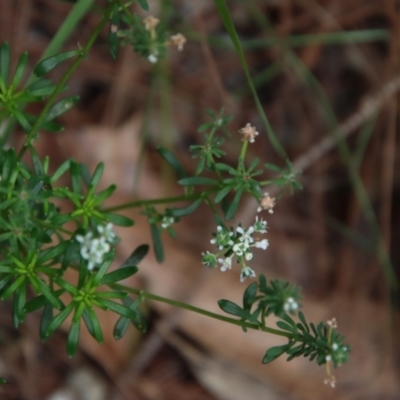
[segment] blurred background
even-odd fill
[[[303,170],[300,180],[305,190],[280,198],[273,214],[267,215],[269,250],[256,255],[252,265],[257,274],[286,279],[302,288],[304,312],[308,320],[318,322],[337,317],[339,329],[353,349],[350,362],[334,372],[338,382],[336,390],[324,385],[325,370],[301,358],[287,363],[284,357],[266,366],[260,363],[267,348],[284,342],[259,332],[244,332],[239,328],[148,301],[143,306],[150,327],[145,335],[131,329],[119,343],[112,338],[113,315],[100,314],[106,337],[101,347],[84,331],[77,356],[69,360],[65,351],[66,333],[60,330],[43,344],[38,337],[39,315],[30,315],[17,332],[12,328],[9,303],[0,303],[0,374],[9,380],[0,390],[1,400],[179,400],[388,399],[400,399],[400,367],[398,286],[400,253],[400,215],[397,208],[400,198],[398,120],[400,2],[393,0],[227,0],[259,98],[272,126],[296,170]],[[249,122],[260,130],[256,146],[249,146],[249,156],[284,167],[269,143],[237,55],[211,0],[149,0],[151,13],[167,25],[171,33],[182,32],[188,39],[183,53],[170,48],[167,59],[153,65],[137,56],[128,46],[120,49],[117,61],[110,59],[106,28],[84,62],[69,81],[67,92],[81,96],[77,106],[59,119],[66,129],[60,134],[42,134],[37,144],[40,155],[50,155],[52,169],[71,156],[93,169],[98,162],[105,161],[104,187],[116,182],[118,190],[111,203],[182,194],[176,178],[155,150],[160,144],[173,151],[191,175],[196,165],[187,148],[203,140],[196,128],[207,120],[205,109],[224,109],[234,117],[229,127],[233,137],[225,143],[226,161],[235,164],[241,144],[236,131]],[[224,273],[201,266],[201,251],[211,250],[209,242],[215,227],[212,215],[205,206],[176,226],[178,237],[175,241],[165,235],[166,262],[159,266],[151,253],[140,265],[140,272],[128,284],[218,313],[218,299],[240,300],[247,284],[240,284],[237,269]],[[58,0],[1,0],[0,5],[0,41],[9,40],[15,66],[20,53],[27,50],[32,69],[74,5]],[[140,244],[150,242],[149,226],[138,209],[126,213],[137,221],[135,227],[116,230],[122,240],[116,251],[120,263]],[[62,48],[65,52],[85,43],[100,17],[105,1],[95,1],[96,7],[85,17]],[[235,222],[252,223],[257,206],[252,199],[243,200]],[[390,255],[391,264],[385,266],[376,252],[375,221],[380,227],[385,251]],[[365,189],[358,187],[348,170],[351,163]],[[61,65],[51,76],[57,82],[68,65]],[[20,146],[22,135],[17,131],[10,144]],[[336,144],[338,136],[344,137],[346,146]],[[130,7],[144,17],[148,15],[136,6]],[[30,109],[39,114],[41,104]]]

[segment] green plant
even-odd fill
[[[267,234],[267,221],[257,216],[251,227],[227,226],[235,215],[244,196],[251,196],[259,202],[258,212],[273,212],[276,200],[264,190],[270,186],[289,187],[291,194],[302,187],[259,104],[254,87],[250,84],[271,143],[285,163],[285,168],[269,163],[263,166],[279,176],[268,180],[259,179],[265,173],[258,158],[248,162],[247,147],[259,139],[257,130],[249,124],[240,129],[242,144],[237,164],[233,166],[224,162],[225,151],[222,147],[226,138],[230,136],[228,126],[232,118],[220,112],[207,111],[211,121],[200,126],[199,131],[204,137],[203,143],[189,148],[198,163],[194,176],[189,176],[177,158],[167,149],[160,147],[157,151],[176,173],[183,192],[182,196],[128,203],[108,208],[103,205],[117,187],[112,185],[101,191],[96,190],[105,167],[101,162],[91,175],[87,166],[70,159],[63,163],[53,174],[48,175],[50,158],[40,159],[34,147],[41,130],[59,132],[64,128],[54,120],[72,108],[80,99],[75,95],[57,99],[65,89],[68,79],[85,59],[102,28],[109,23],[109,46],[112,57],[116,57],[119,44],[132,46],[135,51],[151,63],[156,63],[165,56],[170,44],[182,49],[186,39],[180,34],[169,36],[159,20],[150,16],[143,20],[130,12],[126,1],[110,0],[102,13],[102,18],[85,45],[75,50],[52,55],[40,61],[33,70],[35,77],[33,83],[24,84],[22,77],[27,64],[27,53],[21,56],[12,78],[9,73],[10,49],[5,41],[0,49],[0,119],[10,126],[15,119],[27,134],[20,150],[1,148],[0,154],[0,296],[2,300],[13,298],[12,317],[15,327],[20,326],[29,312],[41,312],[40,336],[44,340],[72,315],[67,342],[67,353],[73,357],[79,342],[80,326],[84,323],[95,340],[103,342],[102,330],[95,309],[111,310],[120,316],[114,330],[116,340],[123,336],[130,322],[141,331],[146,331],[146,320],[139,309],[140,302],[146,298],[164,302],[249,329],[255,329],[287,338],[287,344],[269,349],[261,360],[267,364],[286,352],[289,360],[302,355],[321,364],[328,364],[328,382],[334,387],[335,381],[329,369],[330,362],[336,367],[348,360],[349,347],[344,345],[333,321],[316,325],[307,322],[300,308],[299,290],[284,281],[268,281],[261,274],[258,283],[251,283],[244,292],[242,306],[227,300],[219,300],[219,307],[234,318],[220,315],[153,294],[123,286],[119,282],[135,274],[138,269],[137,265],[148,253],[149,245],[139,246],[124,264],[112,272],[107,272],[114,259],[114,248],[119,240],[113,230],[113,225],[132,226],[134,221],[114,212],[138,206],[148,218],[157,260],[162,263],[164,256],[161,232],[166,229],[171,236],[177,236],[171,225],[196,211],[202,203],[207,204],[214,215],[217,227],[210,240],[217,248],[216,253],[204,252],[200,261],[206,266],[214,269],[219,263],[222,272],[231,269],[235,260],[239,266],[241,282],[257,276],[248,263],[254,258],[253,249],[268,249],[268,240],[260,236]],[[248,78],[252,82],[224,1],[216,1],[219,12],[233,38]],[[44,77],[52,70],[68,60],[73,61],[58,83],[54,84]],[[45,102],[40,115],[28,114],[24,108],[31,102]],[[75,286],[66,280],[65,273],[69,268],[78,271],[78,281]],[[266,318],[270,313],[278,317],[277,329],[268,326]],[[70,187],[61,186],[59,179],[68,174]],[[55,199],[65,201],[67,212],[55,205]],[[26,152],[31,156],[31,167],[21,160]],[[179,209],[170,204],[188,201],[188,206]],[[171,205],[161,212],[157,208],[158,204]],[[141,0],[139,5],[147,11],[147,1]],[[295,322],[289,314],[297,316],[299,322]],[[128,294],[137,295],[133,301]]]

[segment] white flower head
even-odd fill
[[[242,141],[249,141],[250,143],[254,143],[255,139],[256,136],[259,135],[259,132],[257,132],[255,127],[251,126],[250,122],[249,124],[248,122],[244,127],[239,130],[239,134],[240,133],[242,137]]]
[[[107,242],[112,243],[116,236],[115,232],[113,230],[113,225],[112,223],[108,223],[106,226],[98,225],[97,228],[98,231],[101,236],[104,237]]]
[[[175,218],[173,217],[168,216],[164,216],[162,220],[161,227],[164,229],[168,228],[170,226],[175,223]]]
[[[155,53],[151,53],[148,57],[149,58],[147,58],[150,63],[155,64],[158,60],[158,54],[156,51]]]
[[[299,304],[297,303],[293,297],[288,297],[285,302],[283,307],[284,311],[288,312],[290,311],[294,311],[298,309],[299,308]]]
[[[238,226],[236,230],[241,235],[239,238],[240,241],[246,243],[247,246],[252,245],[250,244],[254,243],[254,239],[252,236],[252,235],[254,232],[254,227],[252,226],[249,227],[247,231],[244,230],[242,226]]]
[[[242,268],[240,276],[240,281],[243,282],[248,278],[252,278],[256,277],[256,275],[255,273],[250,267],[246,266],[243,268]]]
[[[218,261],[222,265],[220,269],[220,270],[224,272],[231,269],[232,267],[232,257],[228,257],[224,258],[219,258]]]

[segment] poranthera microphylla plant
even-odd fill
[[[267,364],[286,352],[289,360],[302,355],[326,366],[328,377],[325,382],[333,387],[337,384],[329,366],[337,367],[348,360],[349,348],[338,333],[336,319],[316,325],[307,322],[301,310],[299,289],[285,281],[277,280],[268,281],[262,274],[244,290],[243,303],[239,305],[227,300],[219,300],[219,308],[233,317],[220,315],[150,293],[124,286],[118,283],[138,272],[137,264],[147,255],[149,245],[139,245],[124,264],[109,272],[119,240],[113,229],[113,225],[132,226],[133,221],[115,212],[137,206],[147,216],[152,235],[154,252],[159,263],[164,258],[161,234],[163,229],[176,238],[172,225],[197,210],[201,203],[206,203],[215,217],[216,228],[210,237],[211,250],[205,250],[199,259],[207,268],[218,268],[222,271],[238,267],[238,277],[242,282],[257,278],[255,270],[249,265],[254,258],[253,249],[268,249],[266,216],[273,213],[277,200],[267,194],[268,186],[288,187],[291,193],[301,188],[288,160],[284,168],[268,163],[263,166],[277,175],[273,179],[265,181],[258,179],[264,172],[259,159],[248,161],[246,157],[248,146],[261,138],[255,128],[249,122],[230,140],[242,140],[242,148],[235,166],[225,164],[223,145],[231,117],[221,112],[206,111],[210,120],[198,129],[204,137],[203,143],[189,147],[197,164],[195,176],[188,176],[178,159],[166,148],[158,148],[159,154],[175,171],[184,194],[180,197],[140,201],[109,208],[103,206],[104,201],[112,195],[117,186],[112,185],[101,191],[96,190],[105,167],[101,162],[92,174],[86,166],[70,158],[49,175],[49,158],[40,159],[35,149],[35,142],[41,131],[59,132],[64,128],[54,120],[72,108],[80,99],[75,95],[59,99],[70,76],[85,59],[102,28],[109,24],[109,41],[111,56],[116,57],[119,45],[128,45],[153,65],[164,57],[170,46],[183,50],[186,40],[181,33],[169,35],[160,20],[150,15],[143,19],[129,10],[130,3],[120,0],[110,0],[99,23],[86,43],[75,50],[54,55],[39,62],[33,70],[34,78],[27,83],[22,81],[28,59],[27,53],[22,53],[14,73],[10,74],[10,50],[7,41],[2,44],[0,50],[0,115],[5,131],[16,121],[27,134],[21,149],[3,147],[0,151],[0,294],[1,300],[12,299],[12,321],[17,328],[31,311],[41,313],[40,336],[45,340],[71,315],[71,321],[67,342],[67,353],[73,357],[78,345],[82,322],[96,341],[102,342],[103,334],[95,309],[109,310],[121,316],[113,329],[116,340],[124,335],[130,323],[142,331],[146,331],[146,320],[140,310],[140,303],[146,299],[164,302],[240,326],[243,330],[256,329],[287,338],[286,344],[268,349],[261,361]],[[252,226],[230,225],[243,196],[253,196],[259,203]],[[56,85],[44,77],[56,67],[70,59],[74,60]],[[25,106],[32,102],[45,102],[42,111],[38,116],[26,113]],[[70,269],[77,271],[78,281],[75,286],[65,279],[65,272]],[[70,203],[72,211],[66,212],[55,205],[56,198]],[[266,318],[272,314],[278,317],[277,329],[269,326]],[[71,183],[68,187],[58,185],[60,178],[67,174]],[[183,208],[174,208],[170,204],[184,201],[189,204]],[[30,166],[21,160],[26,152],[31,156]],[[148,11],[146,0],[140,0],[138,5]],[[170,205],[160,211],[157,204]],[[7,138],[3,132],[3,144]]]

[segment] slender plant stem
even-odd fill
[[[63,89],[70,77],[81,63],[87,56],[88,52],[94,43],[101,31],[103,27],[109,19],[113,10],[114,2],[106,9],[101,20],[82,49],[80,53],[72,64],[68,69],[59,82],[41,112],[31,130],[27,136],[21,149],[18,155],[18,160],[21,160],[27,149],[40,128],[45,119],[47,113],[58,95]]]
[[[282,331],[264,326],[260,326],[218,314],[184,303],[178,301],[155,295],[151,293],[119,284],[110,284],[109,286],[114,289],[121,290],[137,295],[141,297],[171,305],[172,306],[187,310],[199,314],[215,319],[245,328],[257,330],[288,338],[292,338],[293,335],[289,332]]]

